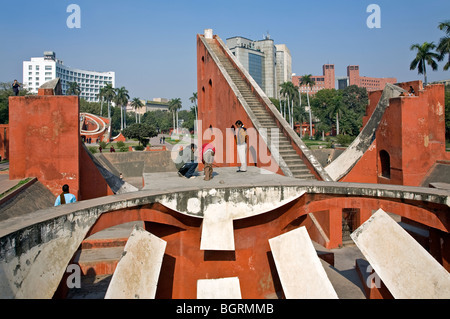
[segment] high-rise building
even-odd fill
[[[289,81],[292,73],[291,56],[289,51],[286,45],[275,45],[269,35],[266,35],[264,39],[255,41],[239,36],[226,39],[227,46],[253,78],[268,97],[278,98],[280,88],[278,84]]]
[[[62,60],[57,59],[54,51],[46,51],[43,57],[35,57],[28,61],[23,61],[23,82],[24,88],[28,89],[32,93],[37,93],[39,87],[46,82],[60,77],[63,95],[65,94],[69,86],[69,82],[74,82],[78,83],[81,90],[80,97],[88,101],[93,102],[99,101],[98,95],[101,88],[105,86],[109,83],[115,88],[115,72],[103,72],[89,71],[65,66]]]
[[[280,89],[280,85],[285,82],[290,82],[292,79],[292,58],[289,50],[285,44],[275,44],[276,50],[276,77],[278,92],[279,94]]]

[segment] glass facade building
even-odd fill
[[[249,73],[262,89],[263,85],[263,57],[255,54],[249,53],[248,55],[248,59]]]

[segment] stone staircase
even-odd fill
[[[289,141],[278,127],[273,117],[270,113],[258,99],[252,91],[250,86],[241,76],[229,59],[220,48],[216,42],[208,39],[207,41],[213,51],[246,102],[254,114],[262,129],[266,129],[267,135],[267,144],[273,155],[275,153],[274,148],[278,149],[279,154],[286,164],[288,168],[294,177],[300,179],[315,179],[315,178],[301,158],[293,148]]]

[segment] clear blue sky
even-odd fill
[[[262,39],[268,32],[276,44],[287,44],[292,56],[293,72],[299,75],[306,74],[321,75],[324,63],[335,63],[336,76],[345,76],[347,65],[360,64],[360,74],[364,76],[381,77],[397,77],[398,81],[423,80],[423,76],[409,70],[409,65],[415,54],[409,50],[412,43],[437,42],[444,33],[437,28],[438,23],[450,19],[450,0],[434,0],[422,1],[412,0],[378,1],[344,0],[302,1],[229,0],[225,1],[169,0],[164,1],[142,0],[121,1],[117,0],[22,0],[18,1],[2,1],[0,12],[0,81],[22,80],[22,61],[42,55],[44,51],[51,50],[69,66],[90,70],[116,72],[116,86],[125,86],[133,97],[151,99],[156,97],[181,98],[184,110],[190,106],[189,98],[196,90],[196,35],[210,27],[222,40],[234,36],[242,36],[255,40]],[[65,22],[70,14],[66,12],[68,5],[74,3],[81,7],[81,29],[69,29]],[[370,14],[366,12],[367,6],[373,3],[381,7],[381,29],[369,29],[365,23]],[[437,72],[429,70],[428,81],[450,79],[450,71],[442,71],[442,61]]]

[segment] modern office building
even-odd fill
[[[280,88],[279,84],[290,80],[292,72],[291,59],[290,53],[286,45],[275,45],[269,35],[266,35],[264,39],[255,41],[239,36],[233,37],[227,39],[227,46],[266,94],[269,97],[278,98]]]
[[[23,61],[23,82],[24,88],[28,89],[32,93],[37,93],[39,87],[46,82],[60,77],[63,94],[65,94],[69,86],[69,82],[74,82],[78,83],[81,90],[80,97],[90,102],[99,102],[98,94],[100,89],[110,83],[115,88],[115,72],[102,72],[90,71],[74,68],[64,65],[63,61],[56,58],[56,52],[46,51],[43,57],[35,57],[28,61]]]

